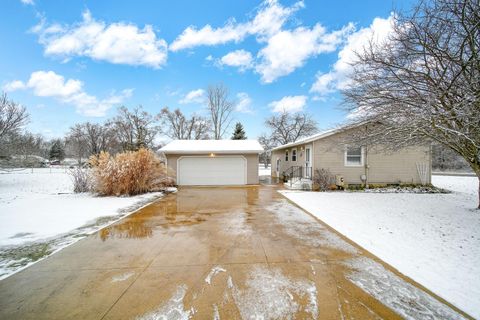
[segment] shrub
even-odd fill
[[[168,177],[166,168],[152,151],[143,148],[137,151],[129,151],[112,156],[104,151],[97,156],[91,157],[90,162],[93,168],[94,184],[95,191],[102,195],[134,195],[154,191],[162,190],[164,187],[173,185],[173,181]]]
[[[335,183],[335,178],[333,174],[327,169],[323,169],[317,170],[319,169],[315,170],[313,178],[313,189],[319,191],[323,191],[332,190],[332,184],[334,187]]]
[[[89,169],[82,169],[81,167],[77,167],[75,168],[70,170],[69,173],[72,178],[75,193],[90,192],[92,189],[92,178]]]
[[[352,191],[360,191],[365,190],[365,186],[360,184],[351,184],[346,186],[346,189]]]

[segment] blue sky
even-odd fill
[[[155,114],[163,107],[179,108],[187,114],[195,113],[204,114],[204,91],[208,85],[223,82],[229,89],[238,106],[233,117],[244,124],[248,137],[253,138],[266,131],[263,124],[265,118],[281,110],[292,112],[303,111],[311,113],[321,128],[328,128],[344,121],[345,115],[337,108],[341,100],[338,90],[348,85],[349,62],[353,59],[353,53],[370,39],[383,39],[391,28],[392,10],[407,10],[412,5],[412,1],[341,1],[182,1],[74,1],[2,0],[0,15],[0,86],[15,100],[25,105],[31,115],[30,131],[52,137],[62,136],[73,123],[86,121],[101,122],[114,114],[117,107],[123,105],[132,108],[138,105]]]

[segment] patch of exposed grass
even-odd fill
[[[3,248],[0,249],[0,264],[4,265],[8,268],[16,268],[24,266],[32,262],[34,262],[46,256],[50,255],[53,251],[52,247],[50,242],[41,242],[39,243],[34,243],[27,245]]]

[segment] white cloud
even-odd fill
[[[330,52],[334,51],[343,40],[348,33],[353,29],[353,25],[350,24],[340,30],[331,33],[327,33],[325,28],[318,23],[312,28],[299,27],[291,31],[285,30],[277,33],[268,39],[267,45],[259,51],[258,57],[262,60],[256,67],[256,71],[261,75],[261,78],[264,83],[270,83],[274,81],[278,78],[289,74],[299,67],[303,66],[306,60],[321,53]]]
[[[200,103],[204,102],[205,100],[205,90],[201,89],[197,89],[189,92],[178,102],[181,104]]]
[[[3,90],[7,92],[24,89],[25,88],[25,84],[21,81],[19,80],[15,80],[7,83],[3,86]]]
[[[326,95],[339,89],[343,89],[348,87],[348,76],[352,69],[351,63],[355,62],[357,52],[361,52],[370,40],[374,43],[380,43],[386,40],[393,29],[394,15],[392,14],[387,18],[375,18],[370,26],[361,29],[349,35],[347,38],[345,46],[339,51],[337,60],[330,71],[326,73],[318,73],[316,81],[311,87],[310,92],[320,95]]]
[[[202,45],[213,45],[224,44],[228,42],[240,42],[248,36],[255,36],[258,43],[265,44],[254,59],[251,54],[242,49],[230,53],[223,57],[216,65],[228,65],[238,67],[242,72],[251,67],[261,75],[262,82],[271,83],[280,77],[285,76],[304,65],[307,59],[317,56],[318,54],[335,51],[339,45],[343,42],[348,34],[354,29],[353,24],[349,24],[340,30],[329,32],[321,25],[317,24],[311,28],[307,27],[300,27],[290,30],[284,30],[287,21],[292,18],[295,12],[304,7],[303,1],[298,1],[289,7],[283,6],[276,0],[265,0],[256,11],[255,15],[248,21],[238,24],[234,19],[230,19],[223,27],[215,28],[208,24],[198,30],[195,26],[190,26],[183,31],[168,48],[173,51],[191,48]]]
[[[26,84],[18,80],[13,81],[8,84],[10,91],[24,89],[31,89],[34,95],[41,97],[52,97],[63,103],[74,105],[77,112],[85,116],[100,117],[105,115],[112,106],[121,104],[124,100],[132,95],[133,89],[126,89],[117,94],[113,93],[108,97],[104,99],[98,99],[97,97],[87,94],[83,89],[83,82],[75,79],[66,79],[62,76],[52,71],[37,71],[32,73]]]
[[[44,20],[31,30],[39,35],[39,41],[44,47],[44,54],[51,56],[55,56],[67,59],[76,56],[83,56],[116,64],[141,65],[158,68],[165,64],[167,59],[167,45],[166,41],[157,37],[151,25],[147,25],[142,29],[133,24],[121,22],[107,25],[104,21],[93,20],[90,12],[86,10],[83,14],[83,22],[68,26],[61,26],[57,24],[47,26]]]
[[[238,101],[236,105],[235,111],[242,113],[253,113],[253,111],[251,108],[251,103],[252,101],[248,94],[244,92],[241,92],[236,95]]]
[[[196,27],[192,26],[187,27],[168,48],[172,51],[177,51],[203,45],[213,45],[222,44],[233,41],[238,42],[244,38],[248,31],[241,25],[237,25],[233,22],[228,22],[224,27],[218,28],[212,28],[209,24],[200,29],[196,29]]]
[[[205,59],[207,61],[213,61],[213,59],[214,59],[212,55],[208,55]]]
[[[239,50],[233,51],[227,54],[220,59],[219,63],[222,65],[226,65],[234,67],[238,67],[240,71],[244,71],[252,66],[252,61],[253,59],[251,53],[242,49],[243,50]]]
[[[230,19],[223,27],[215,28],[208,24],[198,30],[195,26],[188,26],[174,41],[169,47],[170,50],[175,51],[192,48],[198,46],[206,45],[210,46],[214,45],[223,44],[230,42],[239,42],[249,35],[257,35],[260,42],[267,37],[279,31],[284,24],[293,13],[304,6],[302,0],[289,7],[285,7],[279,4],[277,0],[267,0],[262,3],[253,19],[244,23],[237,23],[234,19]]]
[[[269,103],[269,107],[271,107],[273,112],[293,112],[291,113],[302,111],[304,108],[306,104],[307,100],[307,96],[301,95],[297,96],[286,96],[281,99],[280,100]]]
[[[34,1],[32,0],[21,0],[22,3],[26,5],[34,5]]]

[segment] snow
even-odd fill
[[[211,283],[212,278],[217,274],[221,272],[225,272],[227,271],[223,268],[219,266],[214,266],[216,267],[212,268],[210,272],[205,279],[205,282],[210,285]]]
[[[257,140],[175,140],[162,147],[159,151],[167,154],[178,153],[176,154],[209,153],[259,153],[263,152],[263,148]]]
[[[0,174],[0,251],[29,245],[33,243],[44,242],[50,244],[52,250],[57,250],[78,240],[82,237],[99,229],[107,224],[111,223],[126,215],[130,211],[152,201],[162,195],[161,193],[154,193],[130,197],[97,197],[88,193],[76,194],[72,193],[73,185],[68,170],[61,168],[39,168],[33,169],[17,170]],[[20,269],[13,267],[8,267],[8,261],[0,260],[0,279]],[[96,221],[100,218],[105,218],[101,223]]]
[[[245,283],[246,289],[237,288],[229,276],[228,286],[232,291],[232,295],[243,319],[288,319],[302,308],[304,312],[309,313],[314,320],[318,317],[317,294],[315,283],[305,279],[294,280],[287,277],[282,273],[280,269],[268,269],[262,266],[254,266],[250,272]],[[301,306],[292,298],[294,294],[308,301],[306,307]]]
[[[271,165],[269,165],[266,169],[264,165],[265,164],[260,164],[259,167],[259,176],[271,176]]]
[[[480,244],[480,212],[476,209],[478,198],[478,179],[474,177],[433,176],[433,185],[453,191],[449,194],[368,193],[360,192],[319,192],[281,191],[286,197],[398,270],[464,311],[475,317],[480,317]]]
[[[294,142],[289,143],[276,147],[271,150],[272,151],[278,150],[295,146],[302,144],[308,143],[316,140],[325,138],[337,133],[341,131],[342,129],[340,126],[339,128],[329,129],[331,130],[326,130],[316,134],[300,139]]]
[[[379,263],[364,257],[357,257],[346,262],[345,264],[354,270],[347,275],[347,278],[353,283],[395,311],[405,319],[417,320],[424,319],[465,319],[465,318],[444,304],[436,300],[420,289],[405,281],[393,273],[387,270]]]
[[[178,286],[176,291],[169,301],[165,304],[159,307],[158,309],[148,313],[140,317],[137,317],[138,320],[145,320],[168,319],[172,319],[185,320],[190,319],[195,312],[193,308],[186,310],[184,305],[183,300],[187,291],[187,285]]]
[[[114,276],[113,275],[111,282],[113,283],[117,282],[121,282],[125,281],[134,275],[135,275],[135,272],[129,272]]]

